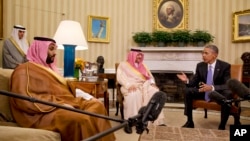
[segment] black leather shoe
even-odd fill
[[[168,126],[165,124],[159,124],[161,125],[157,125],[160,126]]]
[[[237,121],[239,122],[235,122],[234,125],[241,125],[241,122]]]
[[[225,126],[221,126],[221,124],[218,128],[218,130],[225,130]]]
[[[219,130],[225,130],[225,127],[226,125],[222,123],[220,123],[218,129]]]
[[[188,121],[181,127],[190,128],[194,128],[194,123],[192,121]]]
[[[132,127],[131,127],[128,125],[127,124],[124,128],[124,130],[127,134],[131,134],[132,132]]]

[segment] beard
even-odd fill
[[[51,56],[48,56],[46,59],[46,63],[49,64],[53,63],[54,61],[55,55]]]

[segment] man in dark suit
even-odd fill
[[[181,74],[177,74],[177,77],[184,82],[185,82],[187,87],[185,91],[184,99],[185,109],[184,113],[187,117],[187,121],[182,127],[190,128],[194,128],[194,123],[192,117],[192,108],[193,110],[192,103],[193,99],[206,99],[209,103],[210,100],[208,96],[207,100],[205,97],[206,93],[208,93],[212,91],[216,91],[224,96],[228,99],[230,99],[232,94],[230,90],[227,88],[226,83],[229,78],[230,80],[230,69],[231,65],[228,63],[221,60],[217,59],[218,53],[218,48],[214,45],[210,45],[210,44],[205,46],[203,51],[202,54],[203,62],[198,63],[197,65],[195,74],[193,78],[189,80],[187,76],[183,73]],[[218,129],[223,130],[225,130],[225,126],[229,117],[230,107],[225,104],[221,106],[221,121]],[[212,74],[211,81],[211,83],[207,82],[207,76],[209,69],[210,66]]]

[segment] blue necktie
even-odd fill
[[[213,84],[213,80],[212,67],[213,66],[209,65],[209,69],[208,70],[206,84],[211,85]],[[206,101],[210,101],[210,99],[208,95],[210,92],[208,91],[206,92],[205,93],[205,99]]]

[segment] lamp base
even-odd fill
[[[75,47],[77,46],[73,45],[69,45],[65,44],[63,45],[64,47],[64,77],[74,77],[74,71],[75,55]]]

